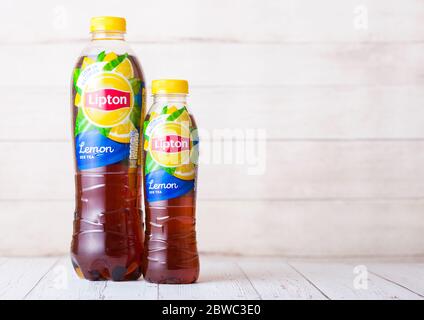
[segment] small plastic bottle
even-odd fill
[[[154,80],[152,84],[153,104],[146,117],[144,125],[144,158],[146,226],[145,251],[143,261],[143,272],[145,280],[156,283],[171,283],[182,284],[195,282],[199,274],[199,259],[197,250],[195,224],[197,163],[199,143],[195,121],[187,106],[188,82],[184,80],[166,80]]]

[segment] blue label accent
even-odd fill
[[[92,130],[78,134],[75,140],[76,157],[78,169],[82,170],[105,166],[116,163],[128,158],[129,154],[129,144],[118,143],[104,136],[97,130]]]
[[[135,105],[137,105],[141,107],[142,107],[142,95],[141,93],[144,87],[144,85],[143,83],[140,87],[140,92],[136,95],[134,97],[135,101]]]
[[[194,180],[183,180],[175,177],[164,170],[160,169],[149,173],[144,180],[146,181],[147,201],[151,202],[154,201],[167,200],[173,198],[179,197],[185,194],[190,191],[194,188]]]

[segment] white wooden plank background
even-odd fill
[[[247,86],[253,89],[257,86],[314,85],[408,85],[423,84],[422,74],[418,66],[423,65],[424,59],[421,53],[424,49],[424,44],[419,42],[412,43],[386,43],[377,45],[368,43],[336,44],[296,44],[290,43],[278,44],[190,43],[164,44],[152,43],[131,45],[142,65],[148,80],[170,77],[187,78],[193,86]],[[18,44],[2,44],[2,56],[7,57],[8,63],[2,66],[7,77],[0,77],[0,86],[25,86],[34,84],[46,86],[67,86],[70,81],[72,68],[85,43],[69,43],[49,44],[33,44],[25,46]]]
[[[388,265],[383,263],[374,263],[369,266],[371,272],[377,273],[378,275],[386,280],[394,282],[424,297],[424,264],[420,263],[414,264],[402,264],[400,263]]]
[[[68,87],[72,66],[88,37],[89,18],[94,15],[115,14],[128,18],[128,36],[149,80],[160,77],[180,77],[190,79],[192,108],[201,128],[207,130],[203,138],[203,156],[211,144],[208,134],[214,129],[266,129],[266,173],[258,176],[247,175],[247,165],[202,164],[199,182],[199,242],[202,252],[299,256],[424,256],[423,231],[423,141],[424,136],[423,27],[424,2],[417,0],[394,1],[384,0],[259,1],[187,0],[177,3],[173,0],[125,2],[76,0],[72,4],[15,0],[0,3],[0,59],[3,63],[0,84],[0,224],[7,226],[0,236],[0,254],[17,255],[62,254],[68,252],[72,214],[73,182]],[[359,11],[368,10],[368,30],[354,28]]]
[[[252,259],[248,260],[245,259],[238,263],[244,272],[247,278],[248,277],[262,299],[281,299],[296,300],[294,299],[306,300],[310,299],[319,300],[327,298],[319,290],[298,272],[286,263],[275,259],[269,259],[265,258],[256,260]]]
[[[202,271],[199,277],[198,283],[189,286],[183,285],[159,285],[159,299],[170,300],[185,298],[190,299],[259,299],[260,296],[242,270],[233,259],[218,257],[212,257],[201,261],[201,265]]]
[[[149,283],[141,279],[129,282],[116,282],[104,281],[94,282],[78,279],[72,268],[69,257],[58,258],[10,258],[0,266],[0,293],[2,299],[27,299],[31,300],[46,299],[81,299],[85,300],[122,299],[143,299],[147,300],[164,299],[183,300],[202,299],[273,299],[277,300],[294,299],[310,300],[333,299],[408,299],[423,300],[422,264],[419,260],[383,262],[377,263],[365,260],[353,262],[343,261],[286,261],[280,258],[260,258],[256,257],[242,258],[215,256],[201,256],[201,270],[199,282],[189,285],[158,285]],[[357,285],[355,269],[358,265],[375,270],[365,275],[361,284],[367,283],[367,287]]]
[[[27,293],[34,288],[42,277],[49,272],[57,258],[38,258],[36,264],[32,259],[24,258],[16,258],[12,259],[7,259],[4,263],[0,264],[0,274],[3,274],[0,278],[0,299],[4,300],[11,299],[23,299]]]
[[[316,285],[329,299],[344,299],[355,300],[362,299],[374,300],[378,299],[391,300],[405,299],[410,300],[423,298],[415,293],[395,283],[386,281],[380,277],[373,274],[368,274],[368,289],[359,289],[355,288],[353,280],[355,276],[354,269],[356,264],[352,264],[332,263],[334,264],[307,262],[298,262],[292,264],[294,268]]]
[[[231,1],[219,0],[183,0],[177,3],[171,0],[156,2],[141,0],[135,4],[129,0],[121,1],[119,7],[113,0],[98,0],[86,2],[79,0],[72,3],[59,3],[53,0],[44,1],[30,10],[22,10],[22,7],[31,8],[29,2],[24,0],[3,0],[0,15],[1,20],[5,27],[0,32],[0,40],[4,42],[20,43],[53,41],[64,42],[83,39],[87,33],[90,18],[94,15],[111,14],[124,16],[128,18],[129,39],[146,42],[202,41],[227,42],[257,42],[261,43],[278,42],[349,42],[366,41],[370,42],[423,41],[424,35],[420,24],[424,10],[423,3],[419,0],[402,1],[402,5],[393,0],[346,0],[342,1],[332,0],[311,1],[307,0],[286,1],[272,0],[235,0]],[[369,30],[354,29],[354,19],[357,15],[356,10],[362,6],[367,6],[369,18]],[[80,4],[84,6],[84,10],[80,10]],[[35,8],[37,15],[32,14]],[[20,20],[15,19],[19,14]]]

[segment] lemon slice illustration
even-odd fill
[[[112,71],[119,73],[128,79],[132,78],[134,77],[134,73],[133,68],[131,62],[128,58],[126,58]],[[110,52],[104,57],[103,61],[105,62],[109,62],[118,58],[118,55],[113,52]]]
[[[172,107],[168,108],[166,113],[169,114],[171,114],[178,110],[176,106],[170,106]]]
[[[190,123],[190,118],[189,114],[185,109],[181,114],[175,121],[179,122],[183,122]]]
[[[185,164],[187,165],[182,165],[177,168],[174,173],[174,176],[180,179],[185,180],[190,180],[194,179],[195,175],[195,169],[193,164]]]
[[[81,67],[81,70],[84,70],[87,66],[92,64],[95,63],[95,60],[91,59],[92,58],[85,56],[87,57],[84,57]]]
[[[78,107],[82,106],[81,105],[81,95],[78,93],[76,93],[74,101],[74,105]]]
[[[105,62],[109,62],[116,59],[118,56],[113,52],[109,52],[111,53],[106,54],[103,60]]]
[[[150,121],[157,117],[158,117],[159,114],[153,111],[154,112],[151,112],[149,119]]]
[[[132,122],[129,120],[122,124],[114,127],[111,129],[108,135],[108,138],[117,142],[124,143],[129,143],[130,141],[130,135],[132,131],[136,131],[136,129]]]
[[[127,58],[119,64],[114,70],[115,72],[119,73],[128,79],[132,78],[134,77],[134,73],[132,65],[129,59]]]

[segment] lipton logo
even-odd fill
[[[176,135],[166,135],[168,136],[157,137],[153,138],[151,142],[152,143],[151,150],[154,151],[159,151],[168,153],[172,153],[179,152],[190,149],[190,139]]]
[[[134,97],[131,85],[127,79],[118,74],[106,72],[93,76],[87,83],[83,90],[82,97],[82,108],[84,115],[94,126],[110,128],[121,124],[126,121],[132,110],[134,103]]]
[[[108,88],[109,89],[102,89],[92,92],[86,92],[85,97],[85,106],[91,108],[95,108],[108,111],[114,110],[130,106],[130,92],[121,91],[121,90],[112,89]]]
[[[160,165],[166,167],[175,167],[189,163],[191,146],[190,135],[190,131],[188,127],[176,122],[165,122],[157,125],[153,130],[149,139],[149,146],[148,148],[152,159]]]

